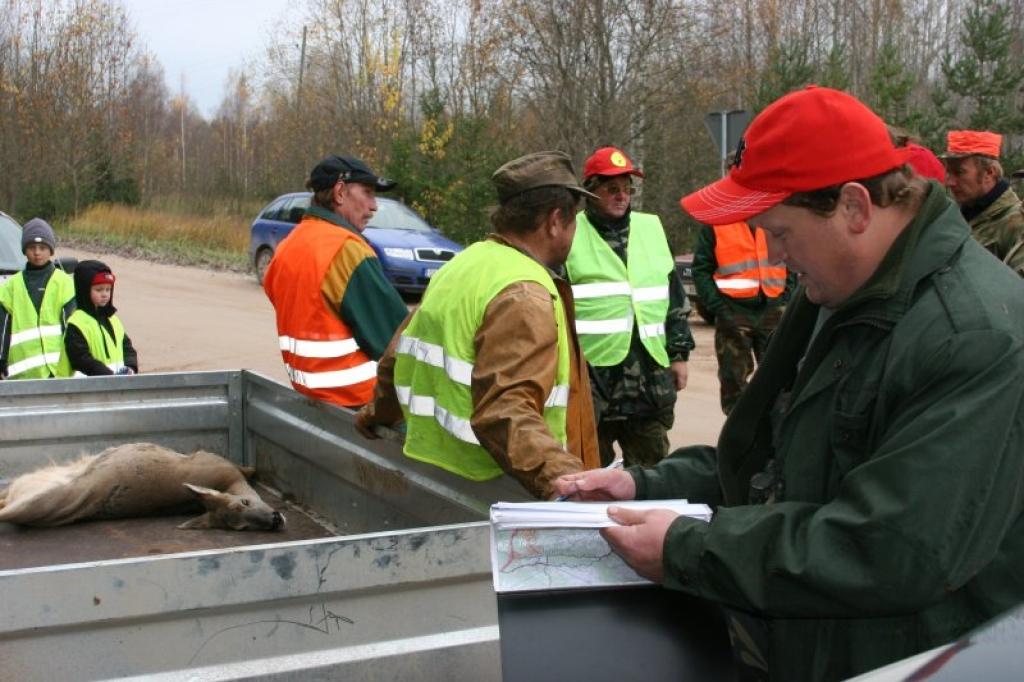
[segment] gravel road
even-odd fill
[[[287,385],[287,379],[276,344],[276,331],[272,307],[253,277],[249,275],[154,263],[70,248],[58,248],[58,255],[100,259],[109,265],[117,278],[113,302],[138,353],[142,372],[163,372],[247,368]],[[676,409],[676,423],[670,435],[672,447],[696,443],[714,444],[724,418],[718,404],[717,366],[713,350],[713,329],[699,320],[690,319],[698,347],[690,360],[689,385],[680,395]]]

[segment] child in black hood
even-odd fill
[[[78,308],[69,319],[64,338],[64,350],[60,364],[61,376],[88,375],[134,374],[138,372],[137,354],[118,317],[113,302],[113,289],[115,277],[109,267],[100,261],[87,260],[79,263],[74,272],[75,294]]]

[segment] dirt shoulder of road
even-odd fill
[[[139,356],[141,372],[151,372],[250,369],[284,384],[288,384],[278,347],[273,308],[252,275],[147,261],[92,249],[58,247],[57,255],[101,260],[110,266],[116,277],[114,303]],[[680,395],[675,412],[676,418],[670,437],[672,448],[697,443],[715,444],[724,418],[719,408],[717,368],[713,347],[713,329],[701,321],[690,318],[697,346],[691,355],[688,387]]]

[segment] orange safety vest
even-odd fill
[[[785,289],[787,272],[784,266],[774,265],[769,261],[767,244],[763,229],[750,227],[745,221],[723,225],[713,226],[716,239],[715,253],[717,264],[713,277],[720,292],[728,297],[740,299],[756,297],[761,289],[768,298],[775,298],[781,295]]]
[[[287,372],[295,390],[312,398],[349,407],[364,405],[371,400],[376,380],[376,363],[358,346],[351,330],[339,317],[338,312],[329,308],[321,292],[321,284],[335,256],[348,240],[365,241],[349,230],[311,216],[306,216],[279,245],[264,278],[264,288],[275,309],[280,348]]]

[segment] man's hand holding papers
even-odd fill
[[[669,528],[680,515],[675,511],[664,509],[632,509],[621,506],[609,506],[608,515],[619,525],[606,528],[600,532],[612,549],[619,555],[641,576],[659,584],[663,581],[663,544]]]
[[[491,507],[492,563],[496,591],[502,592],[618,586],[647,582],[650,577],[627,566],[612,550],[603,534],[613,529],[634,533],[647,529],[644,525],[624,527],[615,526],[619,521],[609,514],[609,506],[641,516],[626,516],[627,522],[648,514],[667,518],[666,525],[680,515],[706,522],[711,519],[711,510],[705,505],[688,504],[686,500],[621,501],[616,504],[584,502],[497,503]]]

